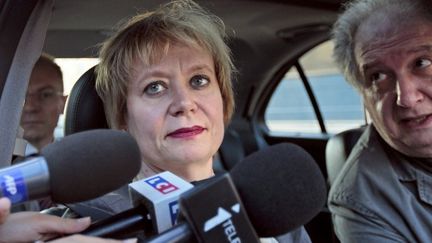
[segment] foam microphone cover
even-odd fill
[[[96,130],[91,130],[70,135],[65,137],[61,140],[47,146],[41,151],[41,155],[46,159],[48,166],[50,179],[51,197],[54,202],[69,203],[82,201],[92,199],[114,190],[131,181],[134,176],[139,172],[141,165],[140,152],[137,144],[133,137],[126,132],[106,129],[100,129]]]
[[[231,176],[243,202],[249,217],[256,231],[260,237],[271,237],[282,235],[307,223],[322,210],[325,204],[327,192],[325,180],[318,166],[312,157],[300,147],[294,144],[282,143],[276,145],[270,146],[252,154],[245,158],[242,162],[237,164],[230,172]]]

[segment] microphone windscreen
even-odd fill
[[[327,192],[325,180],[318,166],[312,157],[300,147],[294,144],[282,143],[276,145],[270,146],[251,154],[233,168],[230,173],[252,223],[257,233],[261,237],[272,237],[282,235],[307,223],[322,210],[325,204]]]
[[[67,203],[77,202],[92,199],[112,191],[131,181],[135,175],[139,172],[141,165],[140,152],[137,144],[133,137],[126,132],[106,129],[101,129],[97,130],[91,130],[66,136],[61,140],[48,145],[40,152],[46,159],[48,166],[50,178],[51,197],[54,202]]]

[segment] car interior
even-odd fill
[[[195,0],[201,5],[220,17],[226,25],[235,66],[238,71],[233,81],[235,93],[236,106],[233,118],[226,130],[225,137],[214,166],[216,171],[227,171],[249,154],[269,145],[286,142],[299,145],[312,155],[330,186],[368,122],[360,99],[344,80],[340,72],[333,68],[331,53],[331,28],[345,0]],[[98,45],[114,31],[118,23],[142,11],[151,10],[167,0],[75,0],[5,0],[0,3],[0,49],[3,57],[0,61],[0,131],[1,135],[0,166],[4,167],[10,164],[19,127],[19,119],[32,66],[42,51],[59,58],[97,58]],[[68,96],[68,101],[64,114],[64,136],[89,129],[108,128],[101,100],[94,89],[95,79],[93,66],[77,79]],[[305,226],[313,242],[338,243],[332,228],[331,215],[325,206],[320,213]]]

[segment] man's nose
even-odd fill
[[[420,102],[424,99],[424,94],[420,91],[419,86],[419,82],[423,82],[420,80],[416,77],[415,77],[408,75],[401,75],[398,79],[396,83],[397,102],[397,106],[398,105],[405,108],[410,108]]]
[[[26,96],[24,105],[23,110],[27,112],[34,111],[40,109],[41,105],[41,102],[38,96],[34,94],[27,94]]]

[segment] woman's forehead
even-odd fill
[[[197,42],[193,41],[188,42],[179,40],[166,40],[165,42],[161,42],[154,45],[152,44],[145,46],[141,47],[141,50],[138,50],[132,62],[133,66],[140,64],[145,66],[154,65],[158,63],[170,53],[173,49],[184,48],[192,49],[197,50],[200,52],[207,52],[208,56],[212,56],[212,53],[208,49],[201,45]],[[153,48],[147,48],[151,46]]]

